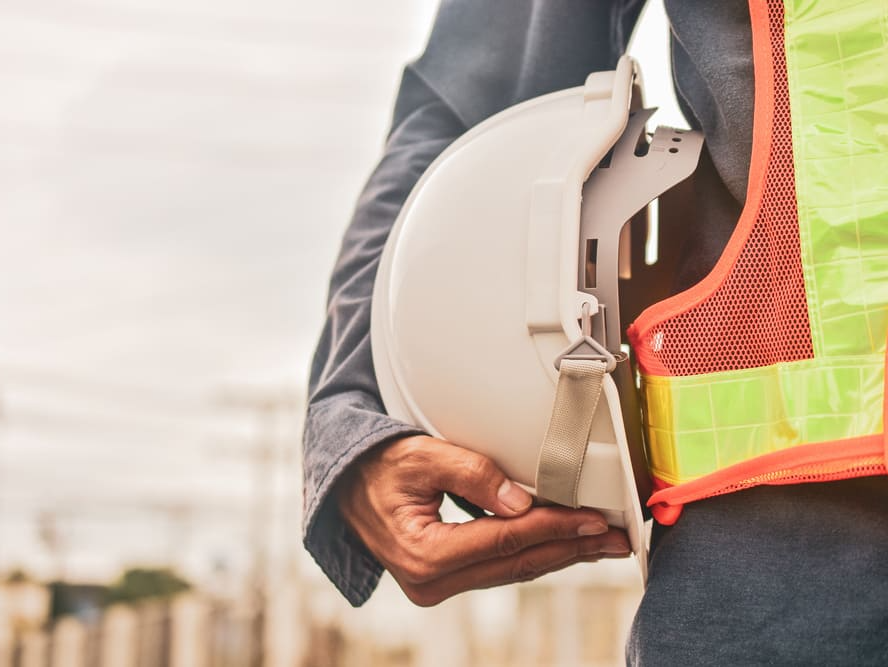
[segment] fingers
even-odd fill
[[[419,606],[432,606],[454,595],[470,590],[527,581],[579,562],[593,562],[603,558],[626,557],[630,552],[627,536],[620,530],[611,530],[604,534],[540,544],[508,557],[495,559],[477,563],[439,578],[428,580],[413,580],[394,575],[409,599]]]
[[[629,553],[627,538],[621,531],[609,531],[603,516],[592,510],[575,510],[563,507],[531,507],[531,496],[513,482],[489,458],[429,436],[416,436],[393,441],[364,455],[338,483],[336,491],[340,511],[352,530],[392,574],[415,604],[434,604],[460,592],[533,578],[576,562]],[[453,492],[497,515],[457,524],[443,524],[438,511],[444,491]]]
[[[482,455],[452,444],[436,440],[437,446],[434,452],[435,465],[430,475],[430,482],[440,489],[453,492],[480,507],[500,516],[517,516],[529,510],[532,502],[532,496],[513,481],[509,480],[493,461]]]
[[[428,523],[419,537],[428,555],[429,563],[439,576],[467,567],[472,563],[511,556],[539,544],[555,541],[573,541],[580,537],[600,535],[607,532],[608,526],[601,514],[593,510],[576,510],[560,507],[537,507],[520,516],[507,519],[488,517],[460,524]]]

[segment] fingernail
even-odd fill
[[[598,535],[606,532],[608,528],[606,523],[599,521],[590,521],[580,525],[577,530],[578,536]]]
[[[622,545],[612,544],[605,544],[601,546],[600,551],[602,553],[612,555],[629,555],[630,551],[629,549]]]
[[[507,479],[502,483],[497,492],[498,499],[511,510],[517,512],[523,511],[530,506],[532,499],[530,495],[519,486]]]

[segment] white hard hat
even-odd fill
[[[646,570],[647,540],[638,486],[647,482],[633,376],[621,351],[617,277],[620,233],[625,223],[651,200],[693,172],[703,141],[699,134],[659,127],[649,144],[643,128],[650,111],[640,109],[640,83],[635,62],[623,56],[615,71],[590,74],[584,86],[535,98],[493,116],[453,143],[427,170],[403,206],[381,258],[373,298],[371,338],[376,375],[388,414],[436,436],[491,457],[509,477],[551,501],[600,509],[611,524],[626,529],[644,577]],[[618,378],[624,398],[623,408],[613,375]]]

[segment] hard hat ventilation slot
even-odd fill
[[[635,147],[634,152],[635,157],[643,157],[647,155],[649,151],[651,145],[648,140],[649,136],[653,136],[646,133],[642,133],[639,137],[638,142]]]
[[[617,351],[623,337],[622,321],[631,321],[660,294],[669,295],[678,255],[672,250],[683,246],[686,224],[678,234],[669,226],[670,234],[663,234],[659,224],[657,198],[664,194],[672,202],[671,191],[693,174],[702,146],[702,134],[659,126],[652,135],[645,126],[654,109],[639,109],[630,113],[626,127],[607,155],[608,169],[594,169],[583,185],[577,254],[576,286],[578,291],[594,295],[600,305],[608,307],[608,318],[596,318],[594,335],[613,353]],[[685,220],[694,220],[686,204],[675,210],[685,212]],[[645,208],[653,200],[654,216],[650,219]],[[691,199],[686,191],[682,196],[676,189],[678,199]]]
[[[647,155],[650,149],[653,137],[653,133],[647,131],[643,122],[642,123],[637,138],[633,152],[636,157],[643,157]],[[636,116],[636,112],[630,113],[630,119],[632,119]],[[650,113],[645,113],[641,115],[646,120]],[[653,112],[653,109],[644,109],[643,112]]]
[[[585,245],[584,278],[584,285],[585,289],[591,289],[597,287],[597,262],[598,240],[597,238],[586,239]]]
[[[659,198],[655,198],[648,204],[648,217],[645,244],[645,266],[652,266],[658,262],[659,258]]]

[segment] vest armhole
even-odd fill
[[[640,345],[651,328],[696,306],[712,295],[724,282],[730,273],[748,238],[755,223],[762,199],[771,149],[774,114],[774,66],[772,54],[768,8],[765,0],[749,0],[752,35],[754,78],[753,142],[751,156],[746,200],[738,222],[722,254],[711,271],[697,284],[673,296],[650,306],[642,312],[629,328],[629,336],[633,346]]]

